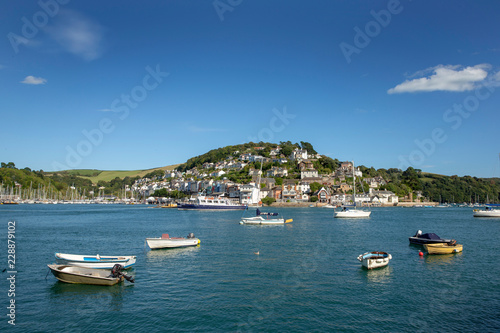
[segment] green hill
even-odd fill
[[[122,170],[108,171],[92,169],[81,169],[69,170],[58,172],[48,172],[47,175],[60,174],[66,174],[79,177],[90,180],[92,183],[96,184],[100,181],[104,181],[108,182],[116,178],[123,179],[127,177],[132,178],[138,177],[141,178],[148,174],[158,170],[172,170],[179,166],[179,164],[144,170],[134,170],[130,171]]]

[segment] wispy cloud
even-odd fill
[[[66,51],[76,55],[87,61],[90,61],[99,58],[102,54],[103,29],[101,25],[89,19],[81,14],[71,10],[62,10],[56,18],[53,25],[46,28],[47,34],[61,46]]]
[[[48,81],[45,79],[40,77],[28,76],[20,83],[35,85],[45,84]]]
[[[104,112],[111,112],[112,110],[113,109],[106,108],[104,109],[100,109],[97,111]]]
[[[413,77],[424,76],[414,79],[408,80],[388,90],[389,94],[413,92],[452,91],[454,92],[469,91],[475,89],[478,83],[482,81],[488,76],[488,72],[492,66],[488,64],[480,64],[475,66],[463,67],[459,65],[448,66],[440,65],[420,71],[410,76]]]

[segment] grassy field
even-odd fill
[[[106,171],[91,169],[83,169],[67,170],[68,173],[84,178],[89,179],[94,183],[96,183],[101,180],[105,181],[109,181],[117,177],[122,179],[126,177],[135,177],[137,176],[142,177],[147,174],[156,170],[171,170],[177,167],[179,164],[173,165],[162,167],[144,170],[139,170],[125,171],[127,170]]]

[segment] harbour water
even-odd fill
[[[151,208],[147,206],[93,205],[4,205],[0,207],[1,270],[0,301],[2,311],[0,329],[24,332],[333,332],[500,332],[500,267],[498,263],[500,219],[474,219],[470,208],[374,208],[368,220],[333,219],[333,210],[322,208],[287,208],[280,211],[286,219],[293,218],[293,223],[276,226],[256,226],[240,225],[241,211],[214,212]],[[135,276],[136,284],[126,283],[110,287],[65,284],[57,281],[48,271],[47,264],[54,263],[54,252],[81,254],[137,255],[137,263],[130,273]],[[420,248],[410,245],[407,238],[419,230],[433,232],[444,238],[454,238],[465,247],[461,254],[419,257]],[[145,244],[145,237],[157,237],[164,233],[184,237],[191,232],[201,240],[201,246],[193,248],[150,251]],[[388,267],[372,271],[363,270],[356,256],[368,251],[386,251],[393,257]],[[15,296],[7,296],[11,285],[7,254],[8,221],[15,221]],[[15,299],[15,327],[8,323],[9,301]]]

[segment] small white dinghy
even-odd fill
[[[162,234],[162,237],[156,238],[146,238],[146,241],[149,247],[152,249],[175,248],[192,246],[196,246],[200,244],[200,240],[197,238],[195,238],[193,233],[189,233],[186,238],[180,237],[170,237],[169,234]]]
[[[56,262],[59,264],[63,264],[87,268],[100,269],[112,269],[115,264],[119,264],[125,269],[129,268],[136,263],[136,256],[118,256],[92,255],[80,255],[60,253],[55,253]]]
[[[391,255],[385,252],[379,252],[375,251],[373,252],[367,252],[361,255],[359,255],[357,259],[361,262],[362,266],[368,269],[380,268],[381,267],[387,266],[392,257]]]

